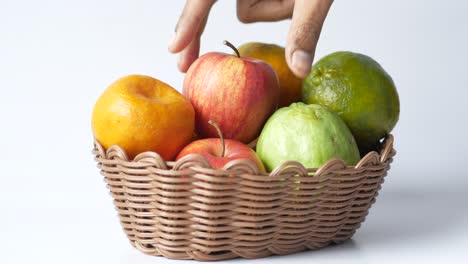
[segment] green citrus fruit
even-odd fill
[[[373,59],[365,55],[349,52],[336,52],[326,56],[318,61],[313,67],[308,77],[303,81],[302,90],[302,101],[306,103],[323,105],[335,112],[345,121],[354,136],[362,154],[375,149],[381,139],[393,129],[399,119],[399,97],[393,81],[387,72]]]
[[[331,158],[340,158],[344,160],[347,165],[355,165],[360,159],[358,147],[349,129],[341,118],[335,113],[323,106],[312,104],[308,105],[301,102],[291,104],[290,106],[281,108],[274,113],[269,119],[265,125],[259,137],[256,149],[257,153],[266,167],[270,171],[285,161],[297,161],[303,164],[307,168],[318,168]]]

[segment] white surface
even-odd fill
[[[0,164],[0,263],[183,263],[143,255],[130,247],[120,228],[109,196],[90,154],[92,143],[90,116],[94,102],[106,86],[119,77],[131,73],[150,74],[180,89],[183,77],[176,69],[176,56],[167,53],[167,46],[184,1],[128,1],[106,0],[59,1],[47,0],[35,1],[1,0],[0,5],[0,137],[1,141]],[[394,77],[401,99],[401,118],[395,133],[398,154],[381,193],[367,220],[352,240],[342,245],[293,255],[256,260],[255,263],[309,262],[320,263],[439,263],[443,262],[464,263],[468,260],[468,173],[465,165],[468,160],[466,135],[467,97],[466,72],[468,68],[467,5],[465,1],[370,1],[335,1],[327,20],[317,50],[317,58],[336,50],[348,50],[365,53],[375,58]],[[202,53],[213,50],[228,51],[221,43],[224,38],[238,45],[248,41],[284,43],[290,21],[244,25],[236,21],[234,1],[218,1],[213,10],[202,42]]]

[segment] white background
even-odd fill
[[[183,5],[183,1],[129,0],[34,1],[0,0],[0,263],[183,263],[143,255],[130,246],[121,230],[109,195],[91,155],[92,141],[90,118],[94,102],[105,88],[117,78],[132,73],[146,74],[159,78],[180,89],[184,75],[176,70],[176,56],[167,53],[167,45]],[[336,50],[349,50],[367,54],[378,60],[393,77],[398,88],[401,101],[401,118],[395,130],[397,156],[381,193],[365,223],[350,242],[320,250],[253,261],[257,263],[281,262],[348,263],[444,263],[448,261],[460,263],[468,261],[468,159],[466,138],[468,107],[467,77],[468,61],[468,4],[464,1],[402,1],[353,0],[335,2],[326,21],[316,53],[317,59]],[[284,45],[290,21],[244,25],[236,21],[234,1],[224,0],[214,6],[202,41],[202,53],[209,51],[230,51],[220,43],[225,38],[238,45],[248,41],[261,41]]]

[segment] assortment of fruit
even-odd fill
[[[297,161],[310,168],[319,167],[332,158],[341,158],[347,165],[355,165],[362,155],[377,148],[380,141],[394,128],[399,116],[399,100],[395,86],[391,78],[376,61],[365,55],[348,52],[338,52],[328,55],[317,62],[306,79],[300,80],[290,71],[284,58],[284,48],[276,45],[257,43],[245,43],[238,50],[229,42],[224,43],[234,50],[234,54],[211,52],[200,57],[192,64],[185,76],[182,94],[162,81],[144,75],[132,75],[121,78],[109,86],[97,101],[92,116],[92,125],[94,136],[105,149],[117,144],[125,150],[130,159],[144,151],[155,151],[166,160],[178,160],[190,154],[201,154],[215,169],[222,168],[228,163],[237,159],[248,159],[258,166],[260,172],[270,171],[282,163],[288,161]],[[256,150],[249,146],[257,140]]]

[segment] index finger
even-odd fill
[[[286,47],[286,60],[290,68],[296,76],[303,78],[307,76],[311,68],[316,47],[324,21],[333,0],[296,0],[295,3],[292,20],[288,36]]]
[[[176,31],[174,37],[169,45],[169,51],[173,53],[177,53],[181,51],[187,47],[197,35],[202,24],[202,23],[207,17],[212,6],[216,0],[187,0],[182,13],[176,26]]]

